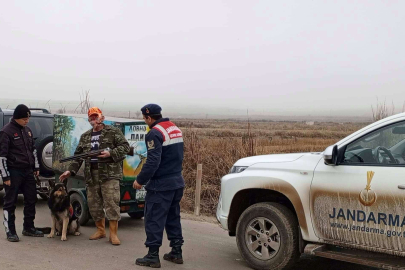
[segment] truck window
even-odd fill
[[[31,117],[28,125],[31,129],[35,138],[40,137],[42,137],[46,135],[52,135],[53,131],[53,118],[37,117]]]
[[[386,164],[405,164],[405,122],[399,122],[401,123],[396,123],[372,132],[361,138],[349,144],[346,149],[343,163],[350,164],[356,163],[379,164],[377,165]]]

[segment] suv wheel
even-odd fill
[[[275,203],[259,203],[249,207],[244,211],[239,219],[237,226],[237,244],[241,254],[251,267],[255,269],[286,269],[290,267],[296,262],[299,257],[299,243],[298,224],[296,219],[289,209],[282,205]]]
[[[40,167],[40,171],[41,175],[46,176],[53,176],[54,174],[52,167],[52,158],[53,136],[49,136],[41,141],[39,144],[37,148],[37,152],[38,160]]]

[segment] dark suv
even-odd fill
[[[54,180],[54,173],[52,169],[52,157],[53,135],[53,121],[54,115],[47,110],[46,109],[30,108],[32,114],[28,125],[32,130],[38,155],[38,159],[40,166],[40,183],[38,187],[40,191],[44,190],[44,191],[49,189],[49,180]],[[2,110],[0,107],[0,130],[5,124],[9,123],[12,117],[14,110],[6,109]],[[47,198],[47,194],[43,194],[40,192],[38,194],[45,199]],[[4,189],[3,188],[3,183],[0,176],[0,190]]]

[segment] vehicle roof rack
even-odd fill
[[[52,114],[46,109],[42,108],[29,108],[30,110],[41,111],[44,113],[48,114]]]
[[[47,110],[48,109],[42,108],[28,108],[31,110],[38,111],[42,111],[42,112],[47,114],[51,114],[52,113]],[[3,111],[0,106],[0,112],[4,112]],[[12,108],[11,110],[13,110]]]

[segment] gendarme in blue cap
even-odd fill
[[[141,110],[142,114],[148,116],[153,115],[157,115],[161,114],[162,109],[159,105],[155,104],[148,104],[141,108]]]

